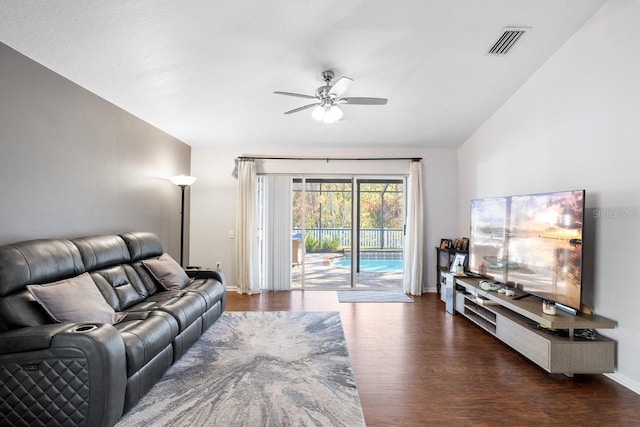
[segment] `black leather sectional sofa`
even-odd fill
[[[140,399],[223,312],[226,300],[225,278],[219,271],[196,271],[183,281],[184,271],[175,272],[154,268],[176,263],[165,254],[159,238],[155,234],[139,232],[120,235],[104,235],[69,240],[57,239],[35,240],[0,246],[0,425],[49,426],[111,426]],[[69,322],[79,316],[87,320]],[[175,286],[166,286],[171,281],[179,281]]]

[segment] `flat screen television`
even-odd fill
[[[568,191],[471,200],[469,263],[469,270],[500,283],[521,289],[527,293],[555,303],[571,312],[579,311],[581,303],[584,207],[585,190]]]

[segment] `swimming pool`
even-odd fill
[[[403,271],[403,259],[360,259],[360,271],[366,272],[395,273],[399,273]],[[331,265],[341,268],[351,269],[351,258],[339,258],[332,260]]]

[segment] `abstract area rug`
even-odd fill
[[[340,303],[370,302],[373,303],[400,302],[405,303],[412,303],[413,299],[401,291],[361,291],[355,290],[353,291],[337,291],[338,295],[338,299]]]
[[[335,312],[226,312],[200,338],[189,351],[168,370],[160,381],[117,423],[116,427],[142,426],[365,426],[364,420],[339,313]]]

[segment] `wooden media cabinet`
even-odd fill
[[[493,291],[482,290],[478,285],[481,279],[448,275],[443,282],[447,282],[450,297],[454,299],[448,303],[455,308],[454,312],[459,313],[486,331],[499,339],[550,373],[560,373],[570,376],[581,373],[613,373],[615,366],[615,342],[599,334],[592,340],[574,335],[575,331],[614,328],[617,322],[595,315],[573,315],[559,310],[555,316],[543,313],[541,300],[533,296],[523,299],[518,299]]]

